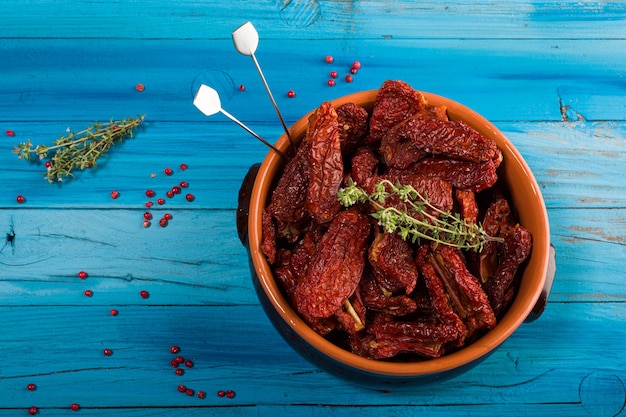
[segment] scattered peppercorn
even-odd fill
[[[113,353],[111,349],[107,348],[103,350],[103,354],[106,356],[111,356]]]
[[[191,202],[194,201],[195,197],[193,194],[188,193],[185,197],[187,201]]]
[[[168,220],[168,221],[172,219],[174,217],[169,213],[165,213],[163,217],[164,219]]]
[[[231,399],[235,397],[235,391],[228,389],[230,390],[227,390],[225,394],[227,398]]]
[[[180,170],[185,171],[188,167],[189,166],[185,163],[181,163],[183,164],[179,164],[181,165],[179,166]]]
[[[222,390],[218,390],[220,391],[217,391],[217,396],[220,397],[224,397],[226,393],[226,392]]]
[[[244,90],[245,92],[245,87],[242,83],[239,87],[239,90],[243,92]]]
[[[186,391],[185,391],[188,396],[194,396],[195,393],[193,389],[189,388],[187,388]]]
[[[179,355],[175,359],[176,362],[180,364],[184,363],[185,360],[184,357]]]
[[[175,194],[180,194],[181,192],[182,191],[180,186],[173,186],[171,191]]]
[[[15,136],[15,132],[12,130],[6,130],[6,135],[11,137]]]
[[[145,204],[146,209],[147,208],[149,208],[153,207],[153,204],[155,204],[151,201],[147,201]]]
[[[297,95],[296,94],[293,90],[289,90],[287,93],[287,97],[289,98],[293,98]]]
[[[333,79],[329,79],[327,82],[328,86],[335,86],[335,80]]]
[[[175,354],[179,353],[180,351],[180,347],[175,345],[172,345],[170,348],[170,353]]]
[[[346,75],[345,77],[345,81],[349,83],[351,83],[353,81],[353,77],[350,75]]]
[[[352,68],[358,69],[357,70],[361,68],[362,65],[361,64],[359,61],[354,61],[352,65]]]
[[[173,191],[169,190],[166,192],[166,196],[169,198],[173,198],[174,194]]]
[[[81,279],[86,279],[88,276],[87,272],[83,271],[81,271],[78,273],[78,277]]]
[[[29,414],[32,415],[36,415],[38,412],[38,408],[35,406],[33,406],[29,408]]]
[[[206,392],[202,391],[198,391],[197,396],[201,399],[205,399],[206,397]]]
[[[118,198],[120,194],[117,190],[112,190],[114,191],[111,191],[110,195],[112,199],[116,199]]]
[[[21,204],[25,202],[26,200],[24,196],[20,195],[19,194],[16,198],[17,203]]]
[[[147,220],[144,220],[142,223],[143,227],[145,228],[149,228],[151,226],[151,222]]]
[[[150,189],[147,189],[145,193],[148,198],[151,198],[155,196],[155,194],[154,190]]]
[[[145,86],[143,84],[139,83],[140,84],[137,84],[135,88],[137,90],[135,91],[141,92],[145,91]]]
[[[190,368],[194,366],[194,362],[193,361],[188,359],[184,362],[186,367]]]
[[[331,78],[337,78],[338,76],[338,75],[337,71],[331,71],[330,74]]]
[[[185,370],[181,368],[177,368],[175,371],[175,374],[179,376],[180,376],[184,375],[185,371]]]
[[[164,173],[169,176],[171,176],[173,174],[173,170],[169,167],[164,169]]]
[[[180,187],[185,188],[187,188],[189,186],[188,182],[184,181],[181,181],[180,183]]]
[[[180,384],[177,388],[178,392],[186,392],[187,389],[185,385]]]
[[[165,199],[161,198],[158,198],[157,200],[157,204],[161,205],[165,204]]]
[[[333,56],[329,55],[325,57],[325,62],[329,64],[333,63],[334,61],[334,60]]]
[[[72,403],[74,404],[71,404],[70,409],[73,411],[79,411],[80,409],[80,405],[76,403]]]
[[[27,385],[27,389],[30,391],[35,391],[37,387],[36,386],[34,383],[30,383]]]
[[[112,316],[117,316],[119,313],[117,309],[112,309],[111,308],[110,313]]]
[[[159,225],[164,228],[165,227],[168,225],[168,220],[164,218],[161,218],[159,221]]]
[[[145,299],[149,298],[149,292],[145,290],[141,290],[140,293],[141,298]]]
[[[84,293],[84,295],[88,297],[92,297],[93,295],[93,291],[91,290],[85,290]]]
[[[170,365],[174,368],[178,368],[180,364],[179,362],[174,359],[172,359],[170,363]]]

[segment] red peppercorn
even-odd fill
[[[168,220],[164,218],[161,218],[159,221],[159,225],[162,227],[166,227],[168,224]]]
[[[45,163],[45,167],[48,169],[52,167],[52,162],[50,161],[48,161]]]
[[[179,385],[178,386],[178,392],[186,392],[187,389],[185,385],[181,384]]]
[[[157,204],[161,205],[165,204],[165,199],[161,198],[158,198],[157,200]]]
[[[164,173],[169,176],[173,174],[173,170],[169,167],[164,169]]]
[[[170,351],[172,354],[176,354],[180,352],[180,347],[175,345],[173,345],[170,347]]]
[[[29,408],[29,414],[32,415],[36,415],[38,412],[38,408],[35,406],[33,406]]]
[[[361,64],[359,61],[354,61],[352,65],[352,68],[358,69],[357,70],[361,68],[362,65]]]
[[[149,298],[149,292],[145,290],[141,290],[140,293],[141,298],[145,299]]]
[[[205,399],[206,397],[206,392],[202,391],[198,391],[197,396],[201,399]]]
[[[337,78],[338,76],[338,75],[337,71],[331,71],[330,74],[331,78]]]
[[[184,375],[185,371],[185,370],[181,368],[177,368],[175,371],[175,374],[179,376],[180,376]]]
[[[297,95],[296,94],[293,90],[289,90],[287,93],[287,97],[289,98],[293,98]]]
[[[335,86],[335,80],[333,79],[329,79],[327,82],[328,86]]]
[[[174,194],[174,192],[170,190],[169,189],[166,193],[166,196],[169,198],[173,198]]]
[[[37,387],[36,386],[34,383],[30,383],[27,385],[27,389],[30,391],[35,391]]]
[[[111,309],[110,311],[110,315],[115,316],[117,316],[119,313],[117,309]]]
[[[181,192],[182,191],[180,186],[173,186],[171,191],[175,194],[180,194]]]
[[[145,193],[148,198],[151,198],[155,196],[155,192],[151,189],[147,189]]]
[[[174,217],[169,213],[165,213],[163,217],[164,219],[168,220],[168,221],[172,219]]]
[[[226,393],[226,392],[222,390],[218,390],[220,391],[217,391],[217,396],[220,397],[224,397]]]
[[[81,279],[85,279],[89,276],[88,275],[85,271],[81,271],[78,273],[78,277]]]
[[[357,74],[358,70],[357,68],[351,68],[350,71],[351,74]]]
[[[106,348],[106,349],[103,350],[103,354],[106,356],[111,356],[113,353],[111,349]]]
[[[325,57],[325,62],[330,64],[334,62],[334,57],[330,55],[329,55]]]
[[[179,167],[181,171],[185,171],[188,167],[189,166],[185,163],[181,163]]]
[[[112,199],[117,199],[119,196],[119,192],[115,190],[111,191],[110,195]]]
[[[195,197],[193,194],[188,193],[185,197],[187,201],[191,202],[194,201]]]
[[[143,217],[147,220],[151,220],[152,218],[152,214],[149,212],[144,212]]]
[[[187,359],[185,362],[185,366],[189,368],[193,367],[194,366],[194,362],[191,360]]]
[[[180,187],[185,188],[187,188],[189,186],[188,182],[184,181],[181,181],[180,183]]]
[[[151,226],[151,222],[147,220],[145,220],[142,222],[142,226],[145,228],[149,228]]]
[[[193,389],[189,388],[187,388],[186,391],[185,391],[188,396],[194,396],[195,392]]]
[[[231,399],[235,397],[235,391],[231,390],[227,390],[226,393],[225,392],[227,398]]]
[[[15,132],[12,130],[6,130],[6,135],[11,137],[15,136]]]
[[[142,84],[140,83],[136,85],[135,89],[139,92],[143,92],[145,90],[145,86]]]
[[[170,365],[174,368],[178,368],[180,364],[179,362],[174,359],[172,361],[171,359]]]
[[[84,293],[84,295],[88,297],[92,297],[93,295],[93,291],[91,290],[85,290]]]
[[[17,203],[21,204],[25,202],[26,200],[24,196],[20,195],[19,194],[16,198]]]
[[[353,77],[350,75],[346,75],[345,77],[345,81],[349,83],[351,83],[353,81]]]
[[[74,404],[71,404],[70,409],[73,411],[79,411],[80,409],[80,405],[76,403],[72,403]]]
[[[144,204],[146,208],[150,208],[154,206],[152,205],[155,204],[151,201],[148,201]]]
[[[245,91],[245,87],[242,83],[239,87],[240,92],[241,91]]]
[[[179,355],[180,356],[178,356],[174,359],[176,362],[180,364],[184,363],[185,360],[184,357]]]

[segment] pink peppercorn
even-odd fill
[[[170,348],[170,353],[175,354],[179,353],[180,351],[180,347],[175,345],[172,345]]]
[[[206,397],[206,392],[202,391],[198,391],[197,396],[201,399],[205,399]]]
[[[12,130],[6,130],[6,135],[11,137],[15,136],[15,132]]]
[[[149,292],[145,290],[141,290],[140,293],[141,298],[145,299],[149,298]]]
[[[70,409],[73,411],[79,411],[80,409],[80,405],[76,403],[72,403],[74,404],[71,404]]]
[[[296,94],[293,90],[289,90],[287,93],[287,97],[289,98],[293,98],[297,95]]]

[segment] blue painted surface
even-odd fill
[[[6,1],[0,19],[0,338],[0,416],[28,415],[28,407],[38,406],[40,415],[68,416],[72,402],[81,404],[81,416],[271,416],[282,415],[443,416],[494,415],[613,416],[626,414],[626,237],[626,4],[619,2],[506,2],[314,1],[310,2],[218,1]],[[316,369],[293,352],[274,330],[260,306],[250,279],[245,251],[237,239],[235,220],[238,188],[249,166],[263,158],[267,149],[222,117],[204,118],[191,104],[192,93],[201,82],[214,84],[222,94],[224,107],[270,141],[283,131],[250,59],[239,55],[232,46],[230,32],[249,19],[262,36],[257,55],[288,124],[324,100],[378,86],[387,78],[403,79],[417,88],[459,100],[493,121],[519,149],[539,181],[548,209],[559,269],[547,308],[537,321],[524,325],[481,365],[449,381],[385,392],[356,387]],[[79,173],[75,181],[50,185],[42,178],[43,164],[20,161],[10,151],[17,142],[51,143],[69,127],[76,131],[94,122],[146,113],[148,122],[135,138],[116,146],[97,169]],[[187,181],[196,201],[173,199],[157,212],[169,211],[175,217],[167,228],[141,226],[147,187],[161,192],[180,181]],[[356,59],[364,65],[351,84],[339,81],[333,89],[325,84],[331,69],[343,74]],[[172,343],[196,363],[180,378],[170,366]],[[208,392],[205,400],[176,392],[179,384]],[[217,397],[216,392],[229,389],[237,391],[234,399]],[[90,273],[86,281],[76,278],[81,269]],[[171,178],[162,173],[168,165],[176,170]],[[323,61],[328,54],[336,57],[333,66]],[[147,86],[143,94],[134,90],[138,82]],[[116,201],[108,196],[113,189],[121,193]],[[26,204],[17,204],[16,195],[26,196]],[[285,96],[291,88],[298,94],[293,100]],[[139,297],[140,290],[150,291],[149,299]],[[114,351],[110,358],[101,353],[106,347]],[[190,165],[184,172],[175,169],[182,163]]]

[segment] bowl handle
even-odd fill
[[[261,165],[259,162],[251,166],[243,180],[238,195],[238,204],[236,218],[237,229],[239,238],[242,244],[246,247],[248,247],[248,218],[251,195],[257,174]]]
[[[533,309],[525,321],[526,324],[534,321],[540,317],[546,307],[556,273],[556,252],[554,247],[551,243],[549,254],[548,269],[546,275],[546,279],[540,296]]]

